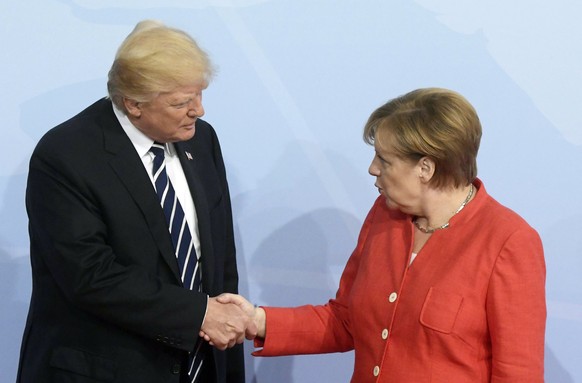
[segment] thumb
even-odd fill
[[[238,297],[240,296],[234,294],[228,293],[224,293],[216,297],[216,300],[220,303],[224,304],[231,303],[240,304],[240,299],[236,299],[241,297]]]

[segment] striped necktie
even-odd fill
[[[167,175],[164,150],[164,144],[155,142],[149,151],[155,156],[153,162],[153,175],[155,188],[166,218],[174,247],[184,287],[196,291],[202,291],[202,284],[201,263],[198,258],[184,212],[178,199],[174,189]],[[195,382],[200,372],[203,360],[204,352],[199,352],[204,346],[203,338],[199,338],[194,351],[190,353],[189,374],[190,382]]]

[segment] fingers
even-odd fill
[[[219,295],[216,297],[215,298],[217,301],[224,304],[229,303],[235,303],[235,302],[239,296],[235,294],[228,293],[224,293],[220,295]]]
[[[233,303],[237,305],[243,309],[244,311],[248,311],[250,307],[254,307],[251,303],[246,300],[243,296],[235,294],[228,293],[224,293],[216,297],[217,301],[224,304],[229,303]]]
[[[217,298],[210,298],[208,302],[207,314],[199,335],[219,349],[224,350],[244,341],[247,328],[251,321],[249,317],[237,304],[231,303],[220,303]]]
[[[210,337],[202,331],[200,331],[199,334],[200,337],[203,338],[204,338],[204,340],[211,343],[212,344]]]
[[[218,302],[226,304],[227,303],[231,303],[235,304],[241,308],[246,314],[250,318],[254,317],[255,306],[252,304],[242,296],[236,294],[224,293],[215,298]]]
[[[221,350],[233,347],[237,344],[243,343],[245,339],[251,340],[261,333],[255,315],[256,308],[242,296],[235,294],[225,293],[209,299],[207,315],[199,334],[208,343]],[[264,327],[264,322],[260,324]]]

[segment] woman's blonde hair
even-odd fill
[[[109,96],[118,108],[125,110],[122,98],[127,98],[142,102],[151,101],[158,93],[169,92],[180,86],[195,84],[206,87],[213,76],[214,70],[207,55],[188,34],[180,30],[167,27],[157,21],[147,20],[137,24],[118,49],[115,59],[109,72],[107,85]]]
[[[468,185],[477,177],[476,159],[482,133],[481,125],[475,109],[463,96],[450,90],[437,88],[427,88],[413,91],[389,101],[371,114],[364,128],[364,140],[371,145],[376,141],[381,145],[386,136],[386,132],[390,132],[393,139],[392,147],[401,158],[416,161],[426,156],[435,162],[435,173],[430,182],[435,188],[456,187]]]

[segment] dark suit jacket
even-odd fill
[[[72,382],[101,382],[142,383],[179,382],[188,351],[192,350],[204,317],[207,303],[207,295],[183,289],[167,225],[152,184],[132,144],[115,117],[110,100],[102,99],[71,119],[48,132],[39,142],[31,158],[26,197],[29,225],[33,287],[30,308],[23,339],[18,377],[18,383]],[[238,277],[236,264],[230,200],[221,151],[215,132],[208,123],[198,119],[193,139],[175,144],[196,207],[201,242],[204,291],[212,297],[224,292],[237,292]],[[209,348],[207,365],[216,382],[244,382],[242,346],[225,352]],[[192,154],[193,160],[187,159],[186,151]]]

